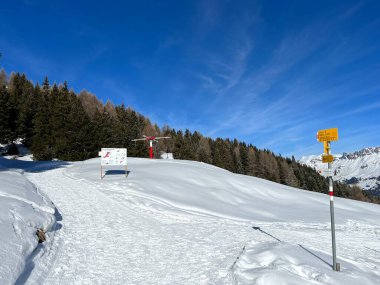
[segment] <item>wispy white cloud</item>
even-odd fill
[[[235,51],[233,55],[228,58],[220,58],[220,56],[211,56],[204,61],[209,71],[209,75],[200,74],[196,75],[201,79],[205,81],[205,87],[211,87],[211,89],[218,97],[223,96],[227,94],[232,88],[239,84],[245,72],[246,72],[247,60],[253,49],[253,46],[250,41],[248,37],[241,40],[240,47]],[[216,101],[220,101],[217,98]]]
[[[201,80],[201,88],[211,92],[214,93],[218,93],[219,91],[222,87],[212,76],[209,76],[199,72],[196,73],[192,72],[192,75]]]
[[[377,47],[362,47],[360,40],[361,28],[350,39],[342,38],[340,42],[332,42],[337,38],[333,28],[362,8],[358,5],[344,10],[341,17],[330,19],[320,19],[309,24],[299,31],[288,34],[284,38],[273,51],[269,60],[261,67],[252,71],[242,64],[244,72],[239,75],[230,89],[226,89],[225,101],[215,100],[212,107],[215,111],[223,110],[213,128],[209,129],[209,134],[214,135],[221,133],[232,132],[239,136],[246,138],[250,135],[254,137],[264,137],[266,141],[263,146],[276,146],[276,149],[283,149],[287,143],[292,144],[298,141],[302,144],[307,139],[303,133],[308,132],[314,133],[320,125],[351,115],[357,114],[377,109],[379,105],[375,104],[360,107],[354,110],[344,111],[344,104],[355,98],[360,98],[378,90],[378,87],[373,85],[373,80],[379,73],[374,70],[356,70],[340,74],[335,72],[335,78],[328,78],[326,74],[339,69],[373,52]],[[333,107],[339,109],[337,117],[334,113],[329,113],[328,119],[321,115],[325,111],[329,112]],[[304,63],[318,52],[318,60],[314,60],[312,65],[308,66]],[[209,79],[209,86],[220,88],[210,76],[205,76],[204,80]],[[372,84],[368,86],[359,88],[359,84],[370,77]],[[298,72],[292,73],[298,65],[302,65],[302,73]],[[312,147],[303,147],[303,151],[316,149]],[[287,147],[293,151],[300,152],[295,149]]]
[[[380,101],[376,102],[372,102],[368,104],[360,106],[356,108],[339,114],[333,117],[336,119],[337,118],[343,118],[365,112],[367,113],[370,111],[377,110],[375,109],[380,109]],[[379,123],[380,121],[380,112],[379,114]]]
[[[214,128],[210,133],[214,134],[225,128],[241,128],[246,133],[250,133],[261,130],[273,129],[274,124],[278,128],[285,124],[292,124],[292,120],[291,116],[294,109],[295,100],[294,91],[281,96],[276,96],[271,100],[265,100],[265,93],[269,91],[290,68],[308,56],[324,43],[325,39],[316,35],[314,30],[321,31],[319,24],[314,24],[301,31],[299,35],[293,35],[285,38],[274,51],[271,59],[261,68],[257,71],[252,72],[243,78],[241,70],[245,69],[245,64],[242,63],[238,73],[239,77],[233,77],[232,84],[226,86],[235,86],[239,84],[239,89],[234,91],[237,93],[231,101],[232,106],[229,118],[225,122],[217,128]],[[302,96],[298,95],[300,97],[296,104],[301,104]],[[243,61],[247,59],[243,56],[239,58]],[[255,122],[255,124],[247,125],[247,122]],[[315,36],[318,40],[311,41]],[[295,121],[299,121],[299,118],[294,118]]]

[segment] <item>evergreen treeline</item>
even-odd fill
[[[148,118],[123,105],[115,106],[109,101],[105,104],[101,102],[93,95],[86,91],[76,94],[69,89],[66,82],[62,85],[50,84],[46,77],[42,85],[31,83],[24,74],[12,73],[8,80],[5,71],[0,70],[0,143],[11,143],[18,138],[23,138],[24,144],[30,148],[36,160],[49,160],[53,158],[65,160],[80,160],[96,157],[101,147],[127,147],[129,156],[148,157],[147,145],[142,142],[134,143],[130,140],[144,136],[169,136],[173,139],[160,141],[155,147],[156,156],[163,152],[173,153],[175,158],[209,163],[236,173],[254,176],[291,186],[312,191],[327,193],[328,189],[327,180],[311,168],[296,162],[294,158],[285,158],[274,154],[268,150],[261,150],[250,144],[234,140],[218,138],[213,139],[202,136],[199,132],[195,132],[176,130],[166,126],[161,129],[156,125],[152,125]],[[335,192],[337,196],[378,203],[379,199],[357,187],[351,187],[335,182]]]

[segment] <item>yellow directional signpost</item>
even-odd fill
[[[317,136],[318,141],[320,142],[324,142],[337,141],[338,139],[338,129],[336,128],[332,128],[330,129],[322,130],[318,131]]]
[[[332,239],[333,261],[333,271],[340,271],[340,264],[336,262],[336,253],[335,230],[334,210],[333,189],[333,185],[331,169],[331,164],[335,158],[330,153],[331,148],[329,142],[338,140],[338,128],[330,128],[332,129],[319,130],[317,134],[317,139],[319,142],[323,142],[324,146],[324,153],[322,156],[322,163],[328,163],[329,190],[330,200],[331,227],[332,235]]]
[[[322,155],[322,163],[329,163],[333,162],[334,158],[333,155]]]

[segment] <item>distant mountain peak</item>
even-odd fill
[[[377,194],[380,195],[380,147],[368,147],[352,153],[335,154],[332,166],[333,173],[335,174],[333,179],[350,185],[356,185],[365,190],[368,190]],[[323,174],[322,170],[327,168],[327,164],[322,163],[320,154],[302,157],[299,162],[315,169]]]
[[[368,147],[361,150],[357,151],[353,153],[343,153],[341,157],[343,159],[355,159],[359,157],[363,157],[369,155],[375,154],[379,154],[380,152],[380,147]]]

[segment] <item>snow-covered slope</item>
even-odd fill
[[[327,195],[300,190],[257,178],[234,174],[222,169],[202,163],[176,160],[156,160],[128,158],[128,177],[122,169],[106,168],[107,174],[101,181],[99,158],[77,163],[67,167],[29,173],[25,175],[54,201],[62,216],[62,228],[57,231],[55,238],[44,245],[45,255],[39,257],[27,281],[29,284],[244,284],[380,284],[380,206],[372,204],[336,198],[337,255],[342,269],[340,273],[332,271],[329,199]]]
[[[357,185],[366,190],[377,191],[380,195],[380,147],[376,147],[372,148],[366,148],[350,154],[345,153],[342,155],[334,155],[335,159],[332,165],[332,169],[334,174],[334,179],[341,182],[353,185]],[[300,162],[319,170],[327,169],[327,164],[321,163],[321,156],[313,155],[300,158]]]
[[[2,163],[4,159],[0,157],[0,260],[0,284],[14,284],[17,280],[20,285],[24,277],[28,275],[33,267],[33,257],[39,254],[38,241],[36,234],[37,229],[50,230],[55,221],[54,212],[54,207],[50,200],[39,192],[34,185],[27,180],[23,174],[23,171],[5,168]]]
[[[254,177],[242,175],[238,175],[217,167],[199,162],[176,160],[153,160],[134,158],[129,158],[129,168],[130,172],[126,180],[116,171],[116,175],[112,172],[99,182],[99,167],[98,159],[89,160],[76,166],[65,169],[65,174],[76,179],[84,179],[102,186],[112,185],[117,190],[128,189],[128,193],[137,195],[136,204],[140,198],[144,204],[147,199],[152,201],[151,208],[163,204],[182,211],[199,213],[239,220],[267,222],[301,221],[306,222],[329,222],[329,213],[326,209],[326,195],[302,190]],[[337,198],[343,201],[343,208],[337,205],[341,215],[337,215],[338,222],[344,223],[352,217],[352,213],[365,211],[376,215],[380,207],[375,205]],[[366,219],[368,223],[377,223],[371,215],[363,215],[360,219]],[[347,212],[346,207],[350,208]]]

